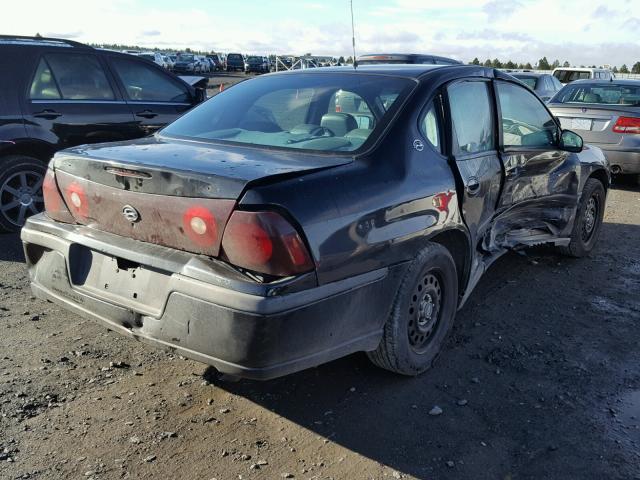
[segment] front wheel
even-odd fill
[[[18,232],[28,217],[43,210],[44,204],[42,193],[42,184],[46,170],[46,166],[38,160],[27,156],[15,155],[0,159],[0,231]]]
[[[586,256],[593,250],[601,229],[604,214],[606,194],[603,184],[598,180],[590,177],[585,184],[578,206],[569,245],[559,249],[565,255],[578,258]]]
[[[416,257],[411,263],[401,283],[395,298],[391,313],[385,325],[381,342],[375,351],[367,353],[371,361],[379,367],[404,375],[415,376],[429,369],[434,363],[442,349],[453,324],[458,304],[458,279],[455,264],[448,250],[440,244],[429,243]]]

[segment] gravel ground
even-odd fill
[[[611,191],[601,239],[590,259],[566,259],[545,248],[505,256],[493,266],[458,317],[454,332],[435,369],[416,379],[400,378],[371,366],[362,353],[271,382],[220,382],[207,367],[120,336],[31,295],[17,235],[0,235],[0,478],[59,478],[320,479],[627,479],[640,478],[640,350],[640,189],[619,185]]]

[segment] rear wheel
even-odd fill
[[[39,160],[25,156],[9,156],[0,160],[0,231],[18,232],[28,217],[43,210],[44,204],[42,193],[42,184],[47,167]]]
[[[577,210],[570,242],[568,246],[560,248],[561,252],[566,255],[578,258],[588,255],[594,247],[600,232],[604,214],[605,202],[606,195],[603,184],[598,180],[590,177],[585,184]]]
[[[457,307],[458,291],[458,282],[455,264],[448,250],[439,244],[428,244],[417,256],[410,265],[396,295],[391,314],[385,325],[381,343],[375,351],[368,353],[370,360],[378,366],[403,375],[418,375],[431,367],[440,353],[453,324]]]

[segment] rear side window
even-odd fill
[[[487,82],[463,82],[452,85],[448,90],[448,94],[454,133],[454,152],[462,155],[479,153],[494,150],[494,133],[491,103],[488,91]]]
[[[79,100],[114,100],[115,96],[104,71],[97,58],[93,55],[77,54],[51,54],[41,60],[31,87],[31,99],[52,99]]]
[[[40,61],[30,88],[30,98],[35,100],[58,99],[62,98],[54,79],[50,68],[44,59],[41,59]]]
[[[557,126],[551,116],[534,95],[520,86],[501,82],[497,82],[497,90],[501,114],[501,121],[504,147],[515,146],[548,147],[556,144]]]
[[[425,137],[434,148],[438,152],[442,153],[440,138],[440,134],[438,122],[437,110],[433,102],[430,102],[425,113],[420,122],[420,130]]]
[[[133,60],[121,58],[111,58],[112,64],[116,72],[123,84],[128,98],[133,101],[188,103],[190,98],[187,89],[175,82],[169,77],[162,72],[141,62]]]

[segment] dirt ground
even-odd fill
[[[546,248],[505,256],[493,266],[458,317],[455,329],[435,369],[416,379],[401,378],[372,367],[362,353],[271,382],[222,383],[203,365],[130,340],[31,296],[17,235],[0,236],[0,478],[54,478],[299,479],[640,479],[640,188],[620,185],[611,190],[601,239],[590,259],[566,259]],[[441,415],[429,415],[434,406],[440,406]]]

